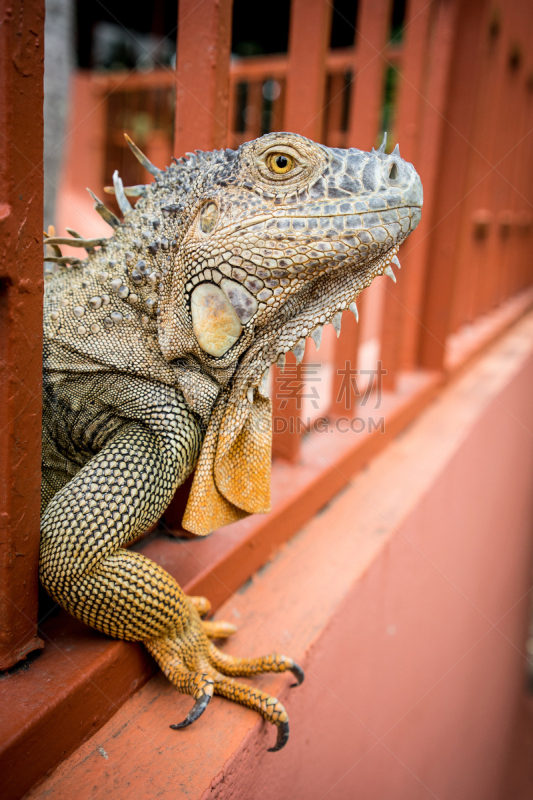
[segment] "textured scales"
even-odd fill
[[[265,392],[267,370],[273,362],[283,364],[290,349],[301,359],[308,335],[319,345],[323,325],[332,322],[338,334],[345,308],[357,315],[356,297],[379,274],[391,275],[399,245],[416,226],[421,216],[422,188],[414,168],[394,152],[329,149],[294,134],[276,132],[232,150],[191,154],[161,172],[130,142],[134,154],[155,177],[153,184],[124,188],[116,172],[113,189],[124,217],[123,223],[94,195],[95,208],[114,231],[109,239],[57,238],[51,229],[47,235],[45,310],[43,477],[41,579],[51,596],[79,619],[114,637],[143,641],[173,683],[196,700],[181,728],[199,718],[214,692],[255,709],[278,727],[277,750],[288,740],[288,717],[281,703],[234,677],[291,670],[301,682],[303,674],[290,658],[278,655],[239,660],[221,653],[210,640],[230,635],[233,626],[201,620],[209,605],[205,599],[187,597],[173,578],[146,557],[123,548],[160,517],[177,488],[197,466],[183,525],[200,536],[248,514],[270,510],[271,403]],[[62,256],[60,246],[66,243],[86,249],[85,260]],[[133,208],[128,197],[140,197]]]

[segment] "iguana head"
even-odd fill
[[[116,252],[111,263],[124,262],[120,278],[106,271],[112,290],[128,304],[129,313],[149,335],[156,330],[160,355],[175,370],[176,380],[190,407],[209,423],[183,525],[202,534],[248,513],[269,510],[271,406],[265,392],[267,369],[292,350],[300,362],[308,336],[319,346],[323,325],[331,322],[339,333],[342,312],[348,308],[357,314],[356,297],[377,276],[390,271],[400,244],[417,225],[421,218],[422,186],[414,167],[400,158],[398,147],[388,156],[383,145],[378,151],[329,148],[292,133],[271,133],[234,150],[189,154],[163,172],[152,166],[130,141],[134,153],[155,177],[155,182],[129,191],[143,196],[132,210],[116,173],[114,189],[125,219],[121,225],[101,204],[95,208],[117,228],[106,250]]]
[[[184,209],[167,212],[158,235],[178,242],[170,268],[163,276],[159,292],[159,339],[163,355],[170,361],[195,362],[221,385],[225,385],[240,363],[239,374],[249,387],[257,387],[266,368],[293,348],[300,360],[306,336],[320,337],[322,325],[336,320],[370,281],[387,268],[403,240],[421,219],[422,187],[414,168],[400,158],[398,150],[391,154],[327,148],[292,133],[274,133],[241,146],[239,150],[213,154],[191,188]],[[160,252],[159,266],[163,268],[167,254]],[[243,355],[249,366],[246,376],[242,370]],[[167,181],[171,190],[171,169]],[[179,164],[174,173],[179,179]]]

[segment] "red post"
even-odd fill
[[[486,32],[480,29],[479,21],[483,16],[485,0],[476,0],[466,5],[455,0],[443,7],[445,30],[454,43],[450,50],[450,41],[443,42],[444,56],[447,50],[450,75],[443,117],[444,134],[439,156],[439,169],[435,176],[435,201],[430,215],[426,215],[426,254],[428,258],[426,273],[425,301],[423,306],[420,357],[421,365],[429,369],[442,369],[445,363],[446,341],[452,326],[452,301],[456,283],[457,243],[465,212],[465,196],[468,190],[466,176],[474,120],[475,102],[479,76],[480,38]]]
[[[360,337],[360,329],[355,317],[352,312],[348,311],[343,314],[342,320],[341,333],[336,345],[333,366],[333,374],[332,397],[330,411],[331,416],[352,416],[352,403],[351,391],[352,385],[350,378],[352,373],[346,371],[357,369]]]
[[[391,0],[361,0],[358,10],[354,55],[352,90],[347,137],[347,147],[354,147],[368,151],[375,145],[381,122],[380,116],[382,107],[386,62],[385,51],[389,37],[391,14]],[[338,343],[338,353],[335,358],[337,366],[344,364],[343,350],[345,346],[341,341],[344,331]],[[363,294],[358,304],[361,314],[365,315],[366,293]]]
[[[342,71],[329,75],[327,100],[326,117],[325,143],[330,147],[342,147],[344,135],[341,129],[345,87],[345,76]]]
[[[278,97],[273,102],[271,124],[271,131],[273,132],[285,130],[284,120],[286,96],[286,78],[278,78],[280,90]]]
[[[424,189],[424,205],[421,222],[415,234],[402,249],[401,260],[408,274],[408,278],[403,297],[406,319],[411,320],[406,326],[402,344],[401,363],[410,368],[418,366],[420,338],[425,335],[422,327],[425,273],[432,243],[431,233],[434,223],[434,214],[439,195],[438,170],[445,133],[446,122],[445,117],[453,52],[457,5],[448,3],[430,9],[434,16],[428,20],[428,40],[424,65],[425,80],[420,83],[421,99],[416,164]],[[413,141],[407,136],[407,154]]]
[[[384,86],[384,73],[386,62],[384,51],[388,41],[391,15],[391,0],[362,0],[359,9],[355,43],[354,88],[350,113],[348,137],[348,147],[355,147],[369,151],[376,143],[376,138],[379,130]]]
[[[297,366],[294,354],[290,351],[286,356],[286,364],[284,370],[274,364],[272,371],[272,387],[273,431],[273,456],[292,463],[297,462],[300,451],[300,441],[303,425],[301,415],[301,392],[303,384],[303,372],[301,364]]]
[[[245,123],[244,141],[250,141],[261,136],[263,100],[263,81],[250,81],[247,85],[247,97],[245,113],[246,116]]]
[[[488,13],[484,23],[485,35],[482,47],[482,67],[476,101],[476,120],[472,138],[473,146],[470,155],[470,183],[472,188],[466,199],[459,251],[460,265],[452,329],[457,329],[462,322],[470,322],[486,310],[491,296],[495,273],[500,269],[493,256],[496,246],[496,231],[493,203],[493,188],[495,176],[491,170],[498,139],[501,135],[501,98],[503,87],[501,75],[504,64],[504,48],[499,26],[491,25]]]
[[[6,669],[43,644],[37,636],[37,624],[41,451],[41,414],[43,255],[42,243],[43,195],[42,157],[43,125],[44,2],[40,0],[11,0],[0,3],[0,51],[2,83],[0,126],[0,406],[2,413],[0,438],[0,669]]]
[[[428,59],[431,7],[423,0],[411,0],[407,6],[402,43],[402,50],[396,111],[394,125],[394,142],[390,141],[389,147],[398,142],[403,158],[415,164],[418,171],[422,170],[420,139],[424,100],[422,92]],[[383,379],[383,388],[394,389],[397,371],[404,365],[404,347],[408,348],[411,354],[418,335],[419,321],[412,310],[416,303],[417,291],[423,266],[419,259],[412,258],[411,249],[421,237],[418,231],[414,238],[410,237],[402,247],[399,256],[404,269],[398,275],[398,285],[386,282],[385,287],[381,337],[381,357],[387,372]],[[426,197],[428,187],[424,184]]]
[[[228,140],[229,71],[231,42],[232,0],[204,0],[200,3],[196,0],[180,0],[179,9],[176,76],[177,94],[174,149],[176,157],[194,149],[209,150],[224,147]]]
[[[316,141],[322,141],[325,95],[326,57],[330,39],[332,4],[324,0],[292,0],[291,5],[289,55],[285,109],[285,130],[296,132]]]

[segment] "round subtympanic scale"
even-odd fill
[[[203,283],[196,287],[191,296],[191,310],[194,333],[201,348],[212,356],[219,357],[226,353],[238,339],[242,331],[241,323],[234,308],[220,287],[211,283]]]

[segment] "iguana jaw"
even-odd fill
[[[297,363],[301,362],[304,354],[306,337],[312,339],[318,349],[320,345],[324,325],[333,324],[338,337],[340,333],[342,312],[349,309],[358,318],[356,301],[362,290],[371,284],[375,277],[385,274],[395,280],[392,264],[400,266],[397,254],[400,242],[385,252],[355,268],[348,265],[339,267],[334,273],[305,286],[284,305],[274,319],[263,329],[257,332],[253,343],[241,358],[233,380],[234,390],[252,402],[255,388],[265,397],[269,367],[275,363],[284,365],[287,352],[293,352]]]
[[[213,387],[217,382],[222,388],[231,380],[233,398],[253,402],[256,389],[263,397],[267,396],[268,374],[270,366],[275,363],[284,366],[286,354],[292,351],[298,364],[303,358],[306,338],[311,338],[319,349],[324,325],[332,324],[339,336],[342,312],[348,309],[358,317],[356,301],[362,290],[371,284],[375,277],[386,274],[394,280],[393,265],[399,268],[400,263],[397,257],[400,241],[385,252],[355,268],[349,264],[340,267],[332,273],[307,284],[287,301],[265,327],[256,331],[252,342],[234,365],[234,369],[221,371],[206,370],[205,365],[194,359],[188,365],[182,361],[179,367],[182,375],[179,380],[184,383],[183,375],[191,370],[189,380],[198,385],[197,397],[206,398],[206,388],[213,394]],[[215,380],[207,387],[199,381],[201,373]],[[191,406],[196,406],[198,402],[190,402]]]

